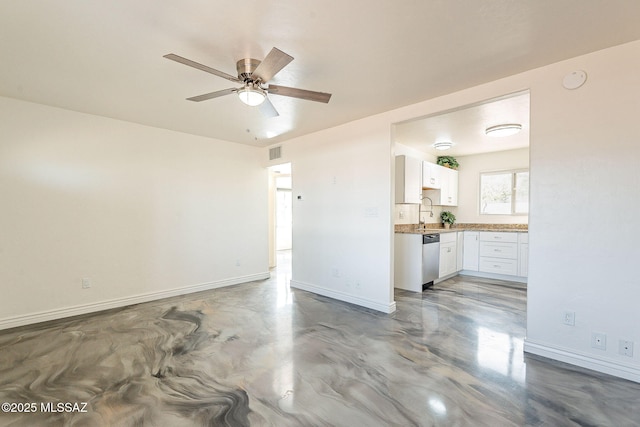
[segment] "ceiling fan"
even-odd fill
[[[241,101],[250,106],[260,106],[261,112],[268,117],[275,117],[279,115],[272,103],[268,99],[267,94],[272,94],[325,103],[329,102],[331,94],[271,84],[266,83],[293,60],[293,57],[274,47],[268,54],[262,62],[251,58],[242,59],[236,62],[237,77],[201,64],[171,53],[163,56],[166,58],[215,75],[243,85],[242,87],[225,89],[188,98],[187,100],[198,102],[234,93],[238,95]]]

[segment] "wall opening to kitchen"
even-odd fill
[[[269,186],[270,190],[269,205],[269,241],[270,249],[269,251],[270,267],[275,267],[284,259],[291,259],[290,253],[292,249],[292,184],[291,163],[284,163],[284,164],[273,166],[269,168]]]

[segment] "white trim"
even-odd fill
[[[441,282],[442,282],[459,275],[458,274],[461,272],[456,272],[449,274],[449,275],[438,278],[433,281],[434,284],[437,284]]]
[[[478,277],[482,278],[495,279],[507,281],[517,282],[526,284],[528,282],[528,278],[526,277],[509,275],[483,272],[471,270],[462,270],[457,274],[468,276]]]
[[[394,301],[388,304],[366,299],[349,294],[334,290],[299,281],[291,280],[289,285],[293,288],[299,289],[342,301],[389,314],[396,311],[396,302]]]
[[[208,282],[184,287],[113,299],[105,301],[74,306],[0,319],[0,330],[12,328],[31,324],[101,311],[116,308],[182,295],[228,286],[249,282],[267,279],[271,276],[269,271],[250,275],[236,277],[212,282]]]
[[[635,367],[613,361],[596,358],[590,355],[576,353],[560,348],[525,339],[524,348],[525,352],[545,357],[596,371],[632,381],[640,383],[640,369]]]

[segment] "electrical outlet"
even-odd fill
[[[624,355],[629,357],[633,357],[633,341],[625,340],[620,339],[622,340],[619,340],[619,354]]]
[[[594,332],[593,334],[592,332],[591,345],[592,347],[597,349],[606,350],[606,335],[607,334]]]
[[[400,219],[404,219],[405,215],[404,211],[400,210],[399,213],[399,217]]]
[[[89,278],[82,278],[82,288],[85,289],[90,288],[91,286],[91,282]]]
[[[574,326],[575,326],[575,312],[565,311],[564,314],[563,319],[563,323],[567,325]]]

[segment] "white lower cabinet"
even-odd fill
[[[528,277],[528,233],[518,233],[518,249],[519,255],[518,276],[524,277]]]
[[[482,272],[500,274],[511,275],[516,276],[518,272],[518,263],[517,259],[509,259],[489,257],[480,257],[479,271]]]
[[[523,282],[528,275],[528,232],[490,232],[468,231],[460,232],[452,231],[440,233],[439,273],[438,279],[443,280],[452,276],[459,272],[473,276],[503,278],[502,276],[514,276],[506,279]],[[422,292],[422,234],[413,234],[395,233],[394,287],[418,292]]]
[[[455,233],[457,234],[456,261],[456,271],[458,272],[462,270],[463,269],[463,265],[464,239],[464,232],[459,232]]]
[[[474,271],[479,271],[479,232],[475,231],[464,231],[463,262],[463,270]]]
[[[520,235],[527,235],[527,233],[505,232],[479,232],[479,272],[505,275],[526,277],[526,256],[524,262],[522,252],[524,249],[521,242],[525,238]]]
[[[511,259],[518,259],[518,247],[517,243],[502,242],[484,241],[480,241],[480,257],[491,257]]]
[[[457,232],[440,233],[440,249],[439,272],[439,279],[456,273],[457,263]]]
[[[418,234],[395,233],[394,242],[394,287],[417,292],[422,292],[422,260],[423,242],[422,235]]]

